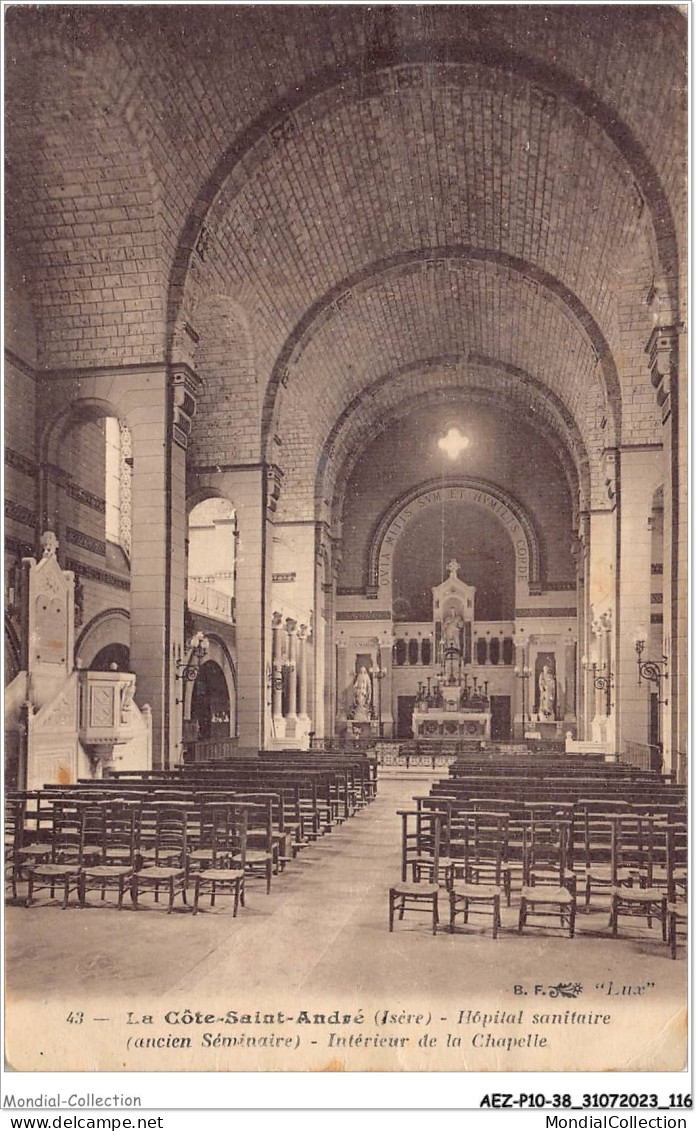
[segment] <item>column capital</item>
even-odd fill
[[[279,629],[282,625],[283,618],[281,612],[276,611],[272,613],[272,629]]]
[[[281,492],[282,484],[284,473],[280,467],[275,464],[264,464],[265,474],[265,497],[266,515],[267,519],[271,520],[276,511]]]
[[[172,437],[175,443],[185,450],[188,445],[188,439],[196,410],[198,397],[203,387],[203,382],[194,371],[186,363],[180,363],[171,366],[169,370],[169,379],[173,392],[173,404]]]
[[[662,418],[663,424],[670,415],[672,383],[676,379],[677,373],[676,347],[680,334],[684,332],[684,324],[680,322],[671,324],[655,324],[645,347],[648,358],[651,382],[656,391],[658,405],[662,408]]]
[[[602,455],[602,467],[605,479],[605,486],[608,500],[612,504],[616,498],[618,453],[617,448],[604,448]]]
[[[298,638],[303,641],[307,638],[308,627],[306,624],[300,624],[298,631]]]
[[[289,635],[295,635],[297,628],[297,621],[291,618],[286,618],[285,623],[286,630]]]

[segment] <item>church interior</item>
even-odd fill
[[[5,758],[9,991],[17,1008],[56,987],[114,994],[228,985],[399,988],[427,975],[434,996],[495,979],[543,961],[559,973],[570,952],[588,982],[621,970],[660,979],[661,1008],[671,1017],[684,995],[684,928],[688,689],[686,15],[675,5],[17,6],[5,12]],[[548,928],[530,932],[534,911],[550,906]]]

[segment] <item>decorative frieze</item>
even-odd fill
[[[67,559],[65,563],[67,569],[80,574],[80,578],[93,580],[110,586],[119,589],[127,591],[131,589],[130,580],[91,566],[79,561],[72,559]]]
[[[13,449],[6,446],[5,451],[5,461],[7,465],[12,467],[26,475],[31,477],[35,477],[38,471],[38,465],[34,461]]]
[[[105,499],[98,496],[74,483],[71,482],[66,485],[66,491],[69,496],[78,502],[104,515],[107,507]]]
[[[515,618],[550,618],[569,619],[577,617],[577,610],[574,608],[558,607],[560,608],[523,608],[515,610]]]
[[[71,527],[67,527],[65,532],[67,541],[94,554],[105,557],[106,553],[106,546],[105,542],[90,536],[81,531]]]
[[[5,499],[4,508],[5,517],[24,525],[35,528],[37,524],[37,518],[36,514],[31,508],[15,502],[9,499]]]
[[[367,610],[365,611],[340,611],[336,613],[336,621],[351,621],[392,620],[392,612],[389,610]]]
[[[34,555],[35,551],[34,545],[6,535],[4,540],[5,548],[7,553],[19,558],[30,557]]]
[[[288,583],[296,581],[296,572],[290,572],[284,573],[280,572],[272,574],[272,581],[275,583]]]

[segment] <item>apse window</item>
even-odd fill
[[[439,438],[438,443],[439,448],[452,460],[456,460],[469,445],[469,438],[462,433],[459,428],[455,426],[450,426],[447,431],[446,434]]]

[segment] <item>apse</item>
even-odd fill
[[[479,507],[460,501],[443,501],[442,506],[427,509],[413,518],[397,544],[394,557],[393,594],[393,614],[396,621],[429,622],[432,618],[432,588],[440,584],[447,573],[446,563],[454,559],[460,563],[459,575],[466,583],[476,588],[475,618],[484,621],[511,620],[514,616],[515,582],[515,560],[512,542],[501,524],[493,517],[483,517]]]

